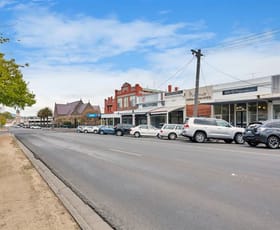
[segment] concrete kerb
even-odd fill
[[[43,164],[40,160],[36,159],[31,151],[27,148],[14,136],[13,137],[18,145],[28,158],[39,173],[41,175],[52,190],[57,196],[78,224],[82,230],[113,230],[93,209],[83,202],[83,200],[78,196],[67,186],[57,177],[52,173],[50,169]]]

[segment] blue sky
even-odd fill
[[[24,115],[35,115],[39,109],[47,106],[53,109],[55,103],[65,103],[81,99],[85,102],[89,101],[93,104],[98,104],[103,108],[104,99],[113,95],[115,89],[119,89],[124,82],[128,82],[132,84],[139,83],[144,87],[166,90],[169,83],[182,89],[194,88],[195,82],[195,60],[189,49],[202,49],[203,56],[201,66],[201,86],[265,76],[280,73],[280,18],[279,14],[280,2],[276,0],[259,1],[247,0],[224,1],[212,0],[207,1],[198,0],[194,1],[180,0],[129,0],[124,1],[109,0],[105,1],[95,0],[35,0],[31,1],[9,0],[0,0],[0,33],[10,38],[10,42],[0,46],[0,52],[6,53],[6,58],[15,58],[18,64],[29,63],[30,67],[22,69],[25,81],[29,82],[29,88],[36,94],[37,104],[20,112]]]

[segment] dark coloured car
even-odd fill
[[[134,127],[133,125],[129,124],[119,124],[114,127],[116,135],[118,136],[122,136],[126,134],[130,134],[131,128]]]
[[[245,131],[243,137],[244,141],[248,143],[251,146],[256,146],[261,143],[265,144],[268,147],[274,149],[279,148],[280,140],[280,119],[276,119],[274,120],[270,120],[266,121],[261,124],[257,124],[255,123],[248,126]]]

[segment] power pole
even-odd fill
[[[196,117],[198,116],[198,104],[199,88],[199,84],[200,68],[200,60],[202,55],[203,57],[203,54],[202,54],[200,49],[199,48],[196,52],[196,50],[191,49],[192,54],[196,56],[197,57],[197,61],[196,76],[195,92],[194,103],[194,107],[193,116]]]

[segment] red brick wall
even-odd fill
[[[198,104],[198,116],[209,117],[211,116],[211,105],[200,104],[199,106]],[[186,110],[187,117],[191,117],[193,116],[194,106],[195,105],[187,105]]]

